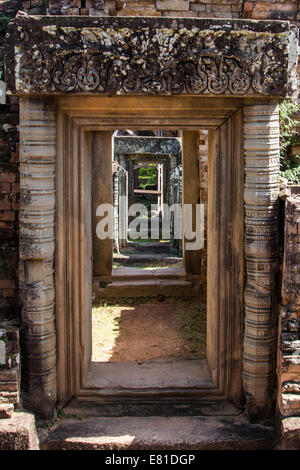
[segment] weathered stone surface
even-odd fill
[[[56,400],[56,338],[54,322],[54,283],[53,274],[54,236],[55,177],[56,134],[55,113],[48,105],[41,100],[35,98],[21,101],[20,113],[22,126],[20,135],[21,145],[21,162],[20,166],[21,180],[20,237],[20,283],[22,290],[22,328],[21,333],[23,384],[23,403],[26,408],[37,412],[41,418],[50,419],[54,416],[54,407]]]
[[[101,18],[67,17],[50,18],[23,16],[17,18],[8,38],[10,45],[15,44],[10,59],[12,63],[8,71],[11,76],[10,88],[18,93],[89,93],[118,94],[122,93],[143,94],[201,94],[242,96],[261,95],[289,96],[295,91],[296,63],[297,58],[296,33],[287,22],[232,20],[178,19],[172,18]]]
[[[23,412],[15,412],[10,419],[4,419],[0,420],[0,450],[38,450],[39,446],[38,438],[36,433],[34,416],[32,414]]]
[[[285,200],[285,224],[284,253],[282,273],[282,304],[280,308],[279,335],[278,368],[278,383],[279,387],[278,400],[278,408],[282,417],[298,416],[300,412],[300,337],[299,333],[300,325],[300,260],[299,256],[300,250],[299,227],[300,205],[300,195],[297,193],[299,188],[291,186],[290,189],[292,195]]]
[[[123,281],[114,281],[108,284],[104,287],[100,287],[101,282],[95,281],[93,284],[93,291],[96,299],[107,298],[115,299],[115,298],[150,297],[155,297],[159,296],[166,297],[178,297],[187,298],[199,296],[200,292],[197,282],[193,283],[189,281],[181,279],[172,279],[168,280],[160,279],[158,275],[156,278],[150,279],[134,279]]]
[[[300,405],[300,394],[286,393],[282,393],[281,396],[281,409],[285,417],[286,416],[293,416],[298,414],[299,413]]]
[[[300,446],[300,417],[293,417],[287,418],[282,420],[281,425],[281,435],[279,447],[280,449],[289,450],[299,450]]]
[[[19,385],[19,370],[18,366],[10,369],[0,369],[0,397],[2,397],[2,392],[11,392],[18,393]]]
[[[114,139],[114,153],[121,155],[131,155],[135,154],[150,155],[177,155],[181,154],[181,146],[179,138],[159,137],[145,137],[115,136]]]
[[[14,405],[10,403],[1,403],[0,401],[0,419],[4,419],[11,418],[13,415],[14,409]]]
[[[65,421],[60,423],[48,432],[43,433],[41,440],[41,449],[46,450],[96,449],[101,450],[134,450],[149,449],[154,450],[158,449],[169,450],[207,450],[268,449],[272,448],[273,429],[262,425],[251,425],[245,417],[238,417],[178,417],[164,418],[160,417],[128,418],[94,418],[82,420],[74,419]]]
[[[156,6],[157,10],[178,10],[180,11],[189,10],[189,1],[185,0],[159,0],[156,2]]]
[[[274,386],[277,328],[277,302],[276,293],[277,289],[276,278],[278,267],[278,244],[279,158],[279,106],[272,104],[249,106],[244,108],[245,130],[244,150],[245,154],[245,189],[244,193],[245,209],[245,250],[247,270],[247,280],[244,293],[245,303],[244,360],[243,378],[248,414],[255,419],[272,412],[272,391]]]

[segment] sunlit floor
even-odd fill
[[[182,357],[205,358],[206,338],[206,316],[205,307],[199,298],[189,300],[166,299],[162,302],[149,299],[145,300],[122,300],[120,304],[116,305],[103,302],[93,307],[92,320],[92,340],[93,344],[92,355],[92,361],[99,362],[116,362],[143,361],[151,359],[169,357]]]
[[[182,257],[179,253],[178,250],[173,247],[168,240],[146,241],[143,242],[139,241],[136,242],[128,241],[125,247],[121,248],[120,253],[113,253],[113,268],[132,267],[136,267],[146,269],[166,268],[170,266],[173,267],[183,267],[183,262]]]

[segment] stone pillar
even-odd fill
[[[190,204],[194,207],[200,203],[199,169],[199,131],[183,131],[182,135],[183,167],[183,204]],[[186,274],[200,274],[201,270],[201,250],[185,250],[186,241],[184,238],[183,253],[185,269]],[[184,220],[184,210],[183,212],[183,222]]]
[[[201,291],[203,296],[207,299],[207,234],[208,200],[208,137],[207,132],[201,131],[199,133],[199,181],[200,197],[200,201],[204,206],[204,245],[201,251]]]
[[[134,202],[134,183],[133,166],[133,162],[132,158],[129,157],[127,161],[128,161],[128,206],[130,207]],[[132,218],[131,216],[130,219]]]
[[[93,276],[110,276],[112,271],[113,244],[113,240],[108,238],[104,240],[100,240],[97,236],[96,231],[96,227],[99,219],[96,215],[97,207],[102,204],[112,204],[112,142],[111,131],[92,132],[92,221],[93,255]]]
[[[23,402],[25,407],[35,412],[41,419],[53,419],[56,399],[56,341],[54,319],[54,296],[55,292],[53,274],[54,249],[55,185],[56,129],[55,112],[46,101],[39,98],[20,98],[20,173],[21,196],[20,209],[20,284],[22,299],[22,327],[21,331],[23,387],[24,391]]]
[[[113,248],[114,252],[118,253],[120,252],[119,247],[119,237],[120,239],[119,230],[119,177],[120,173],[119,166],[120,165],[115,162],[113,162],[112,166],[113,188],[113,195],[114,217],[114,233]]]
[[[118,228],[119,236],[119,248],[125,247],[127,242],[128,220],[128,189],[127,172],[121,165],[119,168],[119,200],[118,204],[119,212],[118,218],[119,224],[119,230]]]
[[[164,182],[163,186],[164,196],[164,202],[165,204],[169,204],[170,192],[170,174],[171,170],[170,161],[170,157],[166,158],[165,159],[163,165],[163,178]]]
[[[172,155],[168,158],[170,158],[170,172],[171,172],[176,168],[178,164],[177,159],[178,161],[178,156],[174,155]]]
[[[262,105],[245,106],[244,113],[245,190],[244,194],[245,210],[245,248],[247,279],[245,290],[245,321],[244,344],[243,375],[244,387],[247,403],[247,410],[250,418],[255,419],[265,416],[271,411],[274,380],[276,345],[277,317],[277,302],[276,295],[278,288],[276,281],[278,266],[278,215],[279,175],[279,108],[276,102]]]
[[[164,194],[164,173],[163,171],[164,165],[160,163],[158,164],[157,165],[157,190],[161,192],[158,196],[157,198],[157,202],[158,210],[159,214],[163,215]]]

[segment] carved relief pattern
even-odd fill
[[[245,322],[244,345],[244,386],[249,412],[256,415],[270,411],[274,372],[277,330],[275,306],[276,306],[276,280],[278,264],[278,205],[279,183],[279,121],[278,106],[274,104],[265,105],[245,106],[245,138],[244,142],[245,160],[245,249],[247,272],[247,283],[245,289]]]
[[[22,295],[22,344],[24,383],[30,408],[31,400],[40,401],[39,409],[41,413],[45,412],[45,418],[52,417],[47,414],[56,401],[56,364],[55,341],[54,312],[54,290],[53,267],[54,246],[55,166],[56,133],[55,114],[39,99],[28,99],[22,98],[20,109],[21,125],[20,129],[21,149],[20,178],[21,182],[20,236],[21,279],[20,284]]]
[[[27,93],[52,92],[78,92],[156,94],[192,94],[235,95],[286,94],[287,71],[283,64],[287,63],[288,53],[288,36],[253,32],[247,36],[244,31],[207,31],[197,28],[188,29],[148,28],[133,29],[125,28],[80,28],[56,26],[43,26],[43,35],[37,32],[35,41],[35,30],[27,30],[25,26],[18,28],[20,46],[16,55],[17,69],[16,84],[17,90]]]

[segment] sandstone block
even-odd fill
[[[292,416],[299,415],[300,413],[300,394],[287,393],[283,393],[281,397],[281,403],[280,410],[282,415],[286,417],[290,417]]]
[[[31,413],[23,412],[15,412],[10,419],[4,419],[0,420],[0,450],[39,450],[39,444],[35,426],[35,421],[34,417]]]
[[[281,425],[280,448],[286,450],[299,450],[300,446],[300,417],[293,417],[287,418],[282,420]]]
[[[0,403],[0,419],[7,419],[12,417],[13,415],[14,409],[14,405],[10,403]]]
[[[214,4],[213,8],[217,13],[217,11],[222,12],[231,12],[231,5],[223,4]]]
[[[175,10],[188,11],[189,9],[189,1],[187,0],[159,0],[156,2],[156,6],[157,10],[166,10],[170,11]]]
[[[198,13],[194,11],[163,11],[162,14],[162,16],[167,17],[196,17],[198,16]],[[201,17],[202,13],[202,12],[200,12],[199,14]]]

